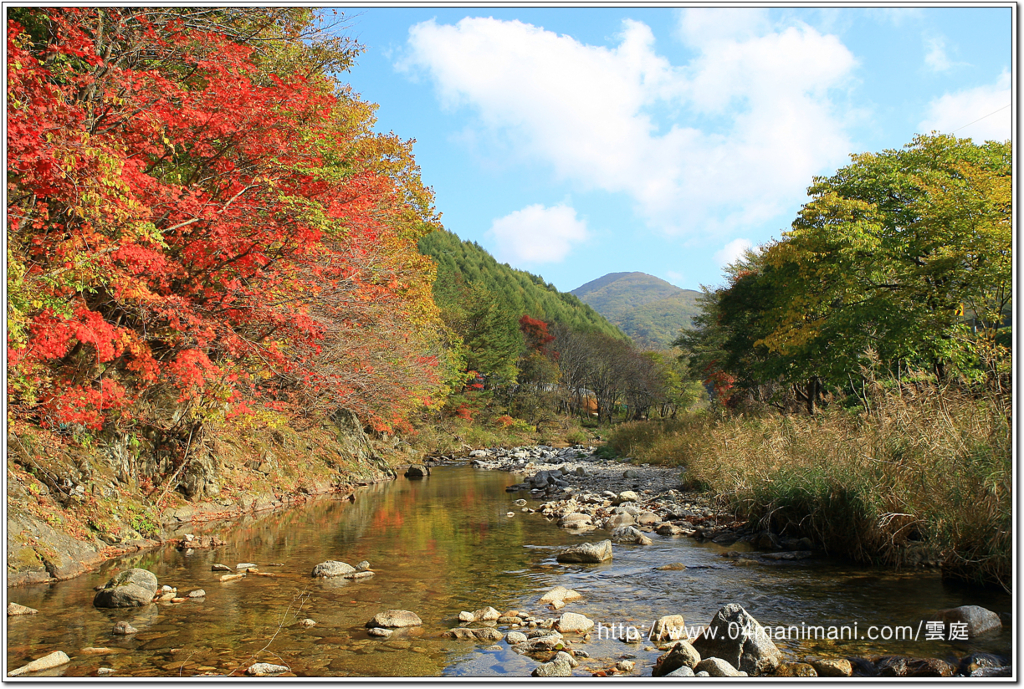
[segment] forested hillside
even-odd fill
[[[691,327],[692,318],[700,312],[697,300],[701,293],[693,290],[684,290],[656,277],[640,272],[626,273],[611,273],[588,283],[571,292],[619,327],[639,345],[655,349],[667,349],[682,329]]]

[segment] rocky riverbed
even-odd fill
[[[398,468],[399,480],[362,489],[355,501],[327,499],[206,534],[183,535],[175,545],[120,564],[136,568],[132,574],[89,575],[50,587],[17,589],[9,613],[8,666],[28,675],[95,676],[333,676],[412,675],[603,676],[892,676],[1009,675],[1009,622],[1006,601],[944,591],[933,574],[924,580],[835,566],[808,541],[780,537],[734,519],[702,495],[681,490],[679,471],[600,459],[588,448],[533,447],[478,452],[447,467]],[[803,620],[828,623],[848,619],[868,622],[934,620],[948,631],[955,623],[969,644],[833,642],[807,643],[778,640],[776,623]],[[700,639],[702,629],[733,624],[748,633],[739,643],[725,646]],[[132,607],[101,607],[116,601]]]

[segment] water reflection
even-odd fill
[[[559,583],[585,595],[568,609],[606,624],[647,624],[660,615],[682,613],[689,623],[706,623],[724,603],[739,602],[764,624],[914,624],[937,608],[976,603],[1001,613],[1010,609],[1010,597],[946,587],[934,575],[885,573],[823,561],[739,566],[721,556],[723,547],[656,535],[649,547],[617,546],[613,564],[565,567],[554,562],[554,546],[596,539],[596,534],[572,535],[536,515],[522,514],[504,488],[519,479],[506,473],[454,467],[438,469],[427,480],[406,480],[360,489],[356,500],[324,499],[289,511],[245,519],[208,530],[228,541],[225,546],[188,555],[168,548],[114,562],[113,567],[143,566],[183,593],[198,587],[208,592],[203,601],[154,605],[139,610],[103,610],[92,607],[93,587],[107,581],[111,569],[53,585],[11,589],[9,599],[41,610],[39,615],[8,618],[8,664],[11,669],[59,648],[72,657],[63,675],[94,675],[99,667],[112,667],[117,675],[188,676],[239,672],[256,660],[286,664],[298,675],[405,676],[528,674],[537,663],[507,650],[439,638],[442,631],[455,624],[458,612],[490,606],[543,612],[535,603],[541,592]],[[779,644],[789,656],[820,651],[832,655],[878,652],[953,658],[974,650],[1009,651],[1009,628],[1004,633],[970,645],[939,642],[847,642],[827,649],[809,642]],[[385,642],[369,638],[363,626],[375,613],[388,608],[412,609],[424,620],[423,628],[399,632]],[[354,564],[367,559],[377,575],[364,581],[313,580],[309,575],[314,565],[330,558]],[[585,648],[597,659],[632,653],[648,665],[658,653],[616,641],[596,639]],[[254,562],[273,577],[257,576],[221,583],[211,565]],[[114,622],[124,619],[140,630],[129,638],[111,634]],[[655,570],[655,566],[682,561],[686,570]],[[81,653],[88,646],[112,649],[96,656]],[[296,623],[307,616],[318,623],[307,630]]]

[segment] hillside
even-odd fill
[[[481,288],[494,295],[500,300],[502,308],[518,316],[526,315],[551,323],[560,323],[574,330],[588,332],[601,332],[617,338],[625,338],[623,332],[597,311],[571,294],[561,292],[541,277],[500,263],[475,242],[462,241],[453,233],[444,230],[434,232],[419,240],[420,252],[431,257],[438,263],[438,275],[434,292],[439,305],[448,300],[443,292],[458,286],[471,290]]]
[[[681,289],[663,280],[641,272],[609,273],[570,292],[619,327],[640,345],[660,349],[668,348],[680,329],[689,327],[691,318],[698,313],[697,298],[701,295],[698,291]]]

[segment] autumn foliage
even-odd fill
[[[372,132],[374,108],[325,75],[348,67],[358,47],[311,30],[313,17],[307,9],[22,8],[8,20],[8,398],[16,412],[50,427],[77,423],[93,429],[132,422],[146,396],[161,390],[191,409],[233,415],[260,405],[287,404],[310,413],[347,408],[381,428],[442,392],[448,371],[441,324],[430,294],[434,265],[415,250],[418,238],[438,227],[430,191],[422,186],[409,142]]]

